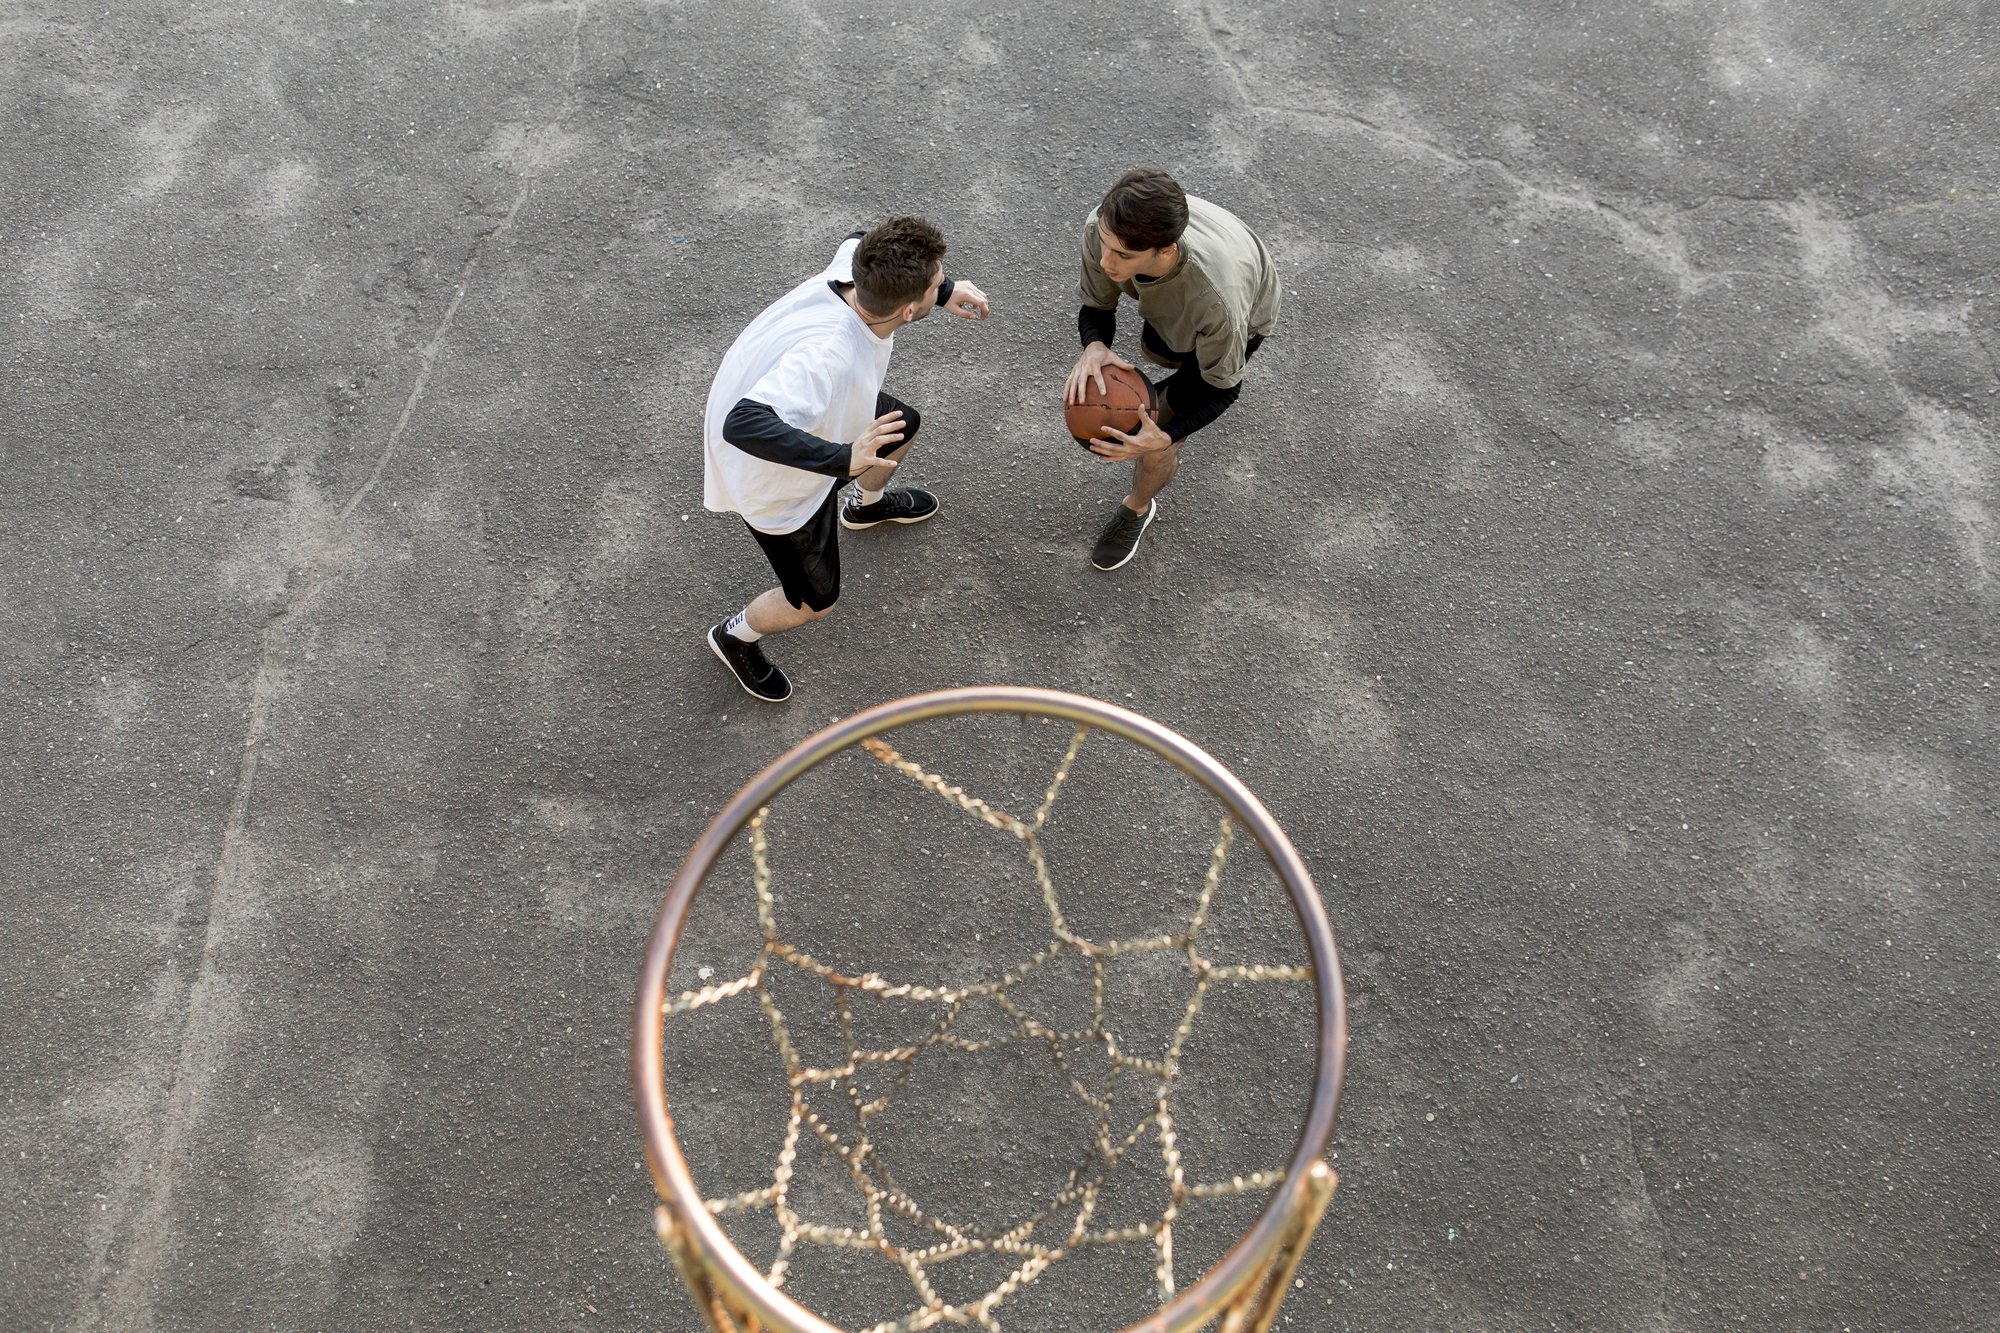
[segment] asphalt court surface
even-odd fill
[[[1264,797],[1314,868],[1343,949],[1354,1027],[1337,1196],[1286,1309],[1294,1329],[1973,1328],[2000,1321],[1995,1120],[1995,404],[2000,335],[2000,17],[1989,3],[1049,4],[174,4],[0,5],[0,450],[5,963],[0,966],[0,1327],[29,1329],[690,1328],[694,1316],[652,1238],[625,1079],[630,983],[663,884],[708,815],[766,760],[829,719],[916,689],[997,681],[1067,688],[1135,707],[1209,747]],[[771,646],[798,689],[782,709],[753,704],[721,672],[699,635],[767,581],[748,537],[700,505],[698,413],[715,362],[745,322],[856,227],[905,210],[931,216],[996,310],[985,325],[935,317],[900,336],[888,388],[926,414],[910,474],[945,503],[925,528],[848,534],[842,608]],[[1196,439],[1135,564],[1106,577],[1085,560],[1123,478],[1063,437],[1056,400],[1074,349],[1076,233],[1111,178],[1152,161],[1251,222],[1284,270],[1287,305],[1234,410]],[[853,863],[881,829],[826,816],[822,845]],[[1083,1302],[1035,1326],[1101,1328]]]

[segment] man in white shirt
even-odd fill
[[[791,682],[763,653],[760,638],[819,619],[831,611],[840,593],[836,523],[851,530],[926,521],[940,508],[936,496],[919,488],[887,490],[890,474],[905,456],[922,422],[916,410],[881,391],[896,331],[942,305],[968,320],[987,317],[989,301],[975,285],[943,277],[944,240],[936,227],[920,218],[896,218],[843,241],[828,267],[768,307],[741,333],[721,363],[707,399],[704,427],[705,507],[741,515],[780,581],[707,633],[708,645],[752,697],[774,703],[790,697]],[[840,500],[849,478],[857,494]]]

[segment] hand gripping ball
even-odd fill
[[[1139,426],[1142,410],[1157,413],[1158,404],[1154,386],[1139,370],[1130,367],[1107,365],[1102,370],[1103,388],[1101,393],[1093,382],[1085,380],[1083,402],[1064,404],[1065,426],[1078,442],[1087,446],[1106,426],[1128,434]]]

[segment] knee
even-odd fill
[[[903,440],[898,448],[906,448],[916,437],[922,425],[922,415],[918,409],[905,404],[901,409],[903,413]]]
[[[825,570],[810,571],[806,578],[784,589],[785,600],[803,619],[802,623],[821,619],[830,613],[836,604],[841,590],[837,572],[829,576]]]

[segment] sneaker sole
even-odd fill
[[[774,697],[758,693],[744,680],[729,661],[715,637],[715,631],[711,630],[705,637],[711,651],[725,667],[743,690],[753,698],[761,702],[773,703],[784,702],[792,696],[788,680],[785,694]]]
[[[849,521],[843,508],[839,515],[841,527],[853,531],[865,530],[885,523],[894,523],[904,525],[916,524],[928,521],[938,513],[941,505],[920,516],[903,518],[889,518],[857,523]]]
[[[1131,547],[1123,558],[1110,565],[1099,565],[1093,557],[1092,567],[1104,572],[1108,572],[1121,568],[1135,558],[1144,535],[1158,514],[1156,501],[1149,504],[1149,511]]]

